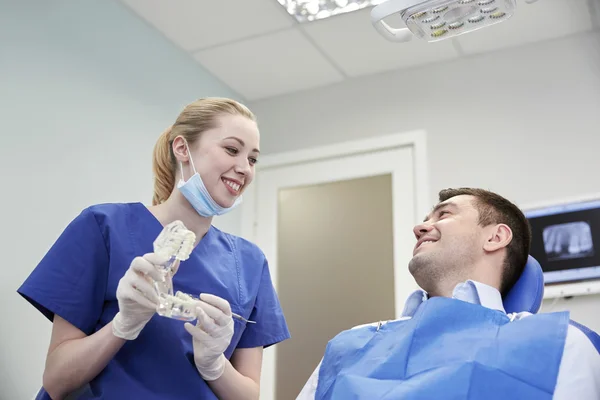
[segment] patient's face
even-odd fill
[[[461,194],[435,206],[432,212],[425,219],[423,223],[415,226],[414,233],[417,240],[413,254],[413,258],[409,264],[409,270],[421,288],[429,292],[433,290],[439,280],[464,276],[468,271],[484,253],[483,248],[485,237],[483,229],[478,223],[479,214],[475,206],[475,197]]]

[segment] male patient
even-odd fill
[[[570,325],[569,312],[532,314],[526,312],[506,315],[502,298],[520,277],[528,258],[531,236],[529,224],[521,211],[513,204],[497,194],[480,189],[464,188],[441,190],[438,203],[422,223],[413,229],[417,242],[408,268],[421,289],[407,299],[402,316],[399,320],[360,326],[340,333],[329,342],[322,360],[296,400],[355,399],[528,399],[600,400],[600,354],[593,341],[600,339],[596,333]]]

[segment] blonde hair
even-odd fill
[[[219,117],[225,114],[244,116],[256,122],[254,114],[244,105],[234,100],[226,98],[211,97],[199,99],[187,105],[179,115],[174,124],[163,132],[155,144],[153,155],[154,193],[152,201],[153,205],[161,204],[168,199],[175,185],[175,175],[177,171],[177,164],[172,147],[175,137],[182,136],[190,146],[195,142],[204,131],[215,128]]]

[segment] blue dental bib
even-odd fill
[[[532,315],[512,322],[505,313],[455,299],[434,297],[421,304],[412,319],[388,322],[380,327],[367,326],[342,332],[329,342],[321,365],[315,399],[321,400],[384,399],[422,400],[436,399],[485,400],[552,399],[555,387],[569,323],[569,312]]]

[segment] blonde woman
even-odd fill
[[[162,134],[155,147],[153,165],[155,180],[153,204],[150,208],[140,203],[99,204],[85,209],[71,222],[39,264],[17,291],[54,323],[39,399],[233,399],[258,399],[263,348],[287,340],[290,336],[278,298],[273,288],[267,261],[259,248],[244,239],[222,232],[210,224],[213,217],[227,212],[240,203],[242,193],[252,182],[259,153],[259,133],[254,115],[243,105],[230,99],[204,98],[189,104],[169,129]],[[174,290],[202,296],[197,311],[197,323],[191,324],[155,315],[157,299],[149,279],[156,275],[156,267],[166,261],[153,252],[153,242],[164,226],[179,219],[197,236],[193,252],[173,277]],[[256,323],[252,324],[232,318],[232,312]]]

